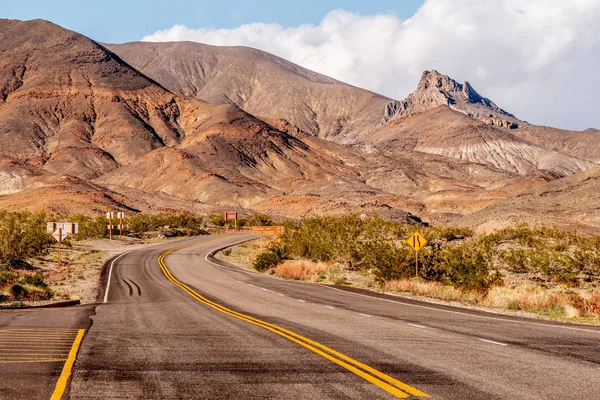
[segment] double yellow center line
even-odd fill
[[[218,311],[270,331],[312,351],[317,354],[355,374],[398,398],[407,398],[411,396],[430,397],[430,396],[386,374],[317,342],[281,327],[230,309],[225,307],[206,298],[175,278],[167,267],[164,260],[171,253],[178,250],[195,245],[196,243],[173,248],[161,254],[158,259],[158,263],[162,271],[167,278],[191,296],[200,302]]]

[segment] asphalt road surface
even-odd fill
[[[0,399],[22,400],[49,399],[56,389],[57,384],[78,335],[90,327],[91,323],[90,316],[94,309],[92,305],[65,308],[42,309],[0,310]]]
[[[198,238],[180,243],[193,245],[174,250],[175,244],[155,246],[124,255],[114,263],[106,303],[96,307],[92,325],[83,340],[65,397],[76,399],[142,398],[173,399],[190,398],[223,399],[278,398],[285,399],[369,399],[428,396],[437,399],[600,399],[600,328],[583,325],[560,324],[472,311],[357,291],[282,280],[218,262],[207,255],[213,250],[252,237],[245,233]]]

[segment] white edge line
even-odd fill
[[[300,302],[306,303],[306,301],[301,299],[298,299],[299,303]]]
[[[360,313],[358,314],[364,317],[372,317],[372,315],[364,314],[365,313]]]
[[[416,324],[408,323],[406,324],[413,327],[422,328],[428,328],[425,326]]]
[[[130,253],[130,251],[123,253],[116,257],[111,263],[107,280],[107,283],[104,296],[103,303],[107,303],[111,280],[113,268],[116,261],[122,257]]]
[[[548,324],[515,320],[504,318],[480,315],[457,311],[449,310],[429,306],[407,303],[400,300],[402,299],[396,300],[386,299],[342,290],[326,285],[322,285],[322,287],[353,295],[369,298],[373,300],[378,300],[393,303],[400,305],[426,309],[442,312],[467,316],[475,318],[488,319],[519,324],[540,326],[548,328],[558,328],[600,334],[600,331],[582,328]]]
[[[503,346],[508,346],[508,344],[494,341],[480,338],[480,339],[477,340],[484,342],[498,345]]]
[[[448,310],[440,308],[403,302],[401,298],[397,300],[386,299],[368,295],[341,290],[328,285],[317,285],[307,282],[291,282],[288,280],[280,279],[294,284],[302,284],[325,288],[342,292],[348,294],[369,298],[375,300],[385,301],[399,305],[421,308],[442,312],[467,316],[475,318],[488,319],[526,325],[542,326],[548,328],[555,328],[579,331],[600,334],[600,331],[589,329],[549,324],[523,321],[493,316],[487,316],[474,314],[458,311]],[[206,254],[205,260],[211,264],[222,268],[223,266],[207,259],[223,247],[219,247]],[[264,276],[262,273],[256,272],[239,268],[238,271],[245,273]],[[241,242],[249,241],[247,239]],[[389,295],[389,293],[383,293]]]
[[[325,307],[331,309],[335,309],[335,307],[326,305]]]

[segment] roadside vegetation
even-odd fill
[[[119,235],[118,220],[113,219],[113,241],[109,241],[108,219],[103,215],[94,217],[85,215],[47,215],[42,213],[10,212],[0,210],[0,305],[11,305],[16,307],[28,304],[50,301],[76,299],[94,300],[100,280],[100,275],[104,262],[116,253],[128,250],[133,246],[161,239],[201,235],[218,232],[233,226],[232,220],[225,222],[223,214],[197,215],[180,213],[142,214],[128,213],[123,221],[123,241],[118,241]],[[57,269],[57,243],[46,231],[46,223],[51,221],[65,221],[78,223],[79,233],[68,237],[62,242],[61,269]],[[255,225],[271,225],[271,220],[266,214],[257,214],[238,219],[238,227],[245,227]]]
[[[563,232],[553,228],[531,228],[523,224],[479,236],[469,229],[456,227],[418,227],[420,233],[428,239],[428,244],[419,254],[419,275],[415,278],[415,253],[404,241],[417,229],[414,225],[406,225],[374,218],[360,219],[357,215],[341,218],[319,217],[286,224],[286,233],[254,257],[252,264],[255,269],[289,279],[297,279],[334,284],[350,284],[380,290],[410,294],[473,305],[536,313],[554,317],[600,318],[600,237],[585,237],[575,232]]]

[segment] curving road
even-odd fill
[[[335,288],[281,280],[218,262],[208,255],[212,250],[252,238],[245,233],[206,237],[134,251],[119,258],[114,264],[106,303],[97,306],[91,327],[83,340],[66,396],[75,399],[143,398],[178,399],[185,398],[226,399],[270,398],[293,399],[368,399],[430,396],[435,399],[598,399],[600,391],[600,328],[582,325],[558,324],[459,309],[344,288]]]

